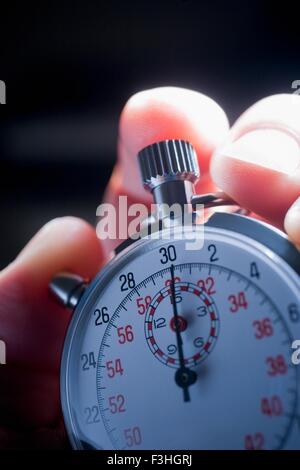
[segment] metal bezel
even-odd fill
[[[300,253],[284,233],[278,229],[264,222],[256,220],[240,214],[216,213],[207,221],[206,225],[211,227],[220,228],[242,234],[258,242],[272,251],[281,258],[300,276]]]

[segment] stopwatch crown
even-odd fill
[[[193,147],[189,142],[182,140],[164,140],[150,145],[141,150],[138,154],[138,158],[142,180],[144,187],[152,192],[157,187],[164,183],[172,181],[188,181],[193,184],[198,179],[200,174],[196,152]]]

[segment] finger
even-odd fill
[[[118,146],[119,164],[116,171],[119,179],[118,183],[124,192],[139,200],[145,194],[141,184],[136,157],[137,153],[146,146],[158,141],[169,139],[181,139],[186,140],[194,146],[199,159],[200,172],[204,176],[208,174],[209,161],[213,151],[226,137],[228,130],[228,120],[223,110],[213,99],[195,91],[173,87],[164,87],[147,90],[136,94],[126,103],[121,115],[119,129],[119,142]]]
[[[300,96],[294,95],[275,95],[260,101],[246,111],[233,127],[228,142],[216,151],[211,161],[211,174],[216,184],[244,207],[253,211],[278,226],[282,227],[285,215],[288,209],[300,194]]]
[[[102,259],[102,251],[94,229],[84,221],[69,217],[51,221],[37,234],[12,264],[0,273],[0,339],[4,341],[6,346],[6,365],[0,367],[0,415],[4,418],[9,409],[11,423],[18,419],[28,423],[36,424],[40,420],[41,425],[57,419],[59,411],[58,403],[59,391],[58,379],[63,341],[70,318],[70,314],[56,302],[49,292],[48,285],[54,274],[60,271],[69,271],[77,273],[86,278],[92,278],[99,269]]]
[[[158,141],[168,139],[181,139],[189,141],[194,147],[198,156],[201,175],[201,179],[197,187],[197,191],[207,192],[212,191],[214,187],[208,172],[210,159],[214,150],[225,138],[229,128],[227,118],[223,110],[215,101],[200,93],[190,90],[172,87],[162,87],[148,90],[135,94],[126,104],[121,115],[119,128],[118,161],[109,183],[105,198],[106,202],[110,202],[114,207],[118,207],[118,195],[128,195],[128,205],[137,202],[150,203],[152,199],[149,193],[144,190],[141,183],[136,154],[146,146]],[[106,240],[105,248],[108,253],[119,241]],[[126,220],[124,225],[128,226],[130,220]]]
[[[291,240],[299,247],[300,247],[300,198],[298,198],[292,205],[289,209],[285,217],[284,223],[284,227]]]

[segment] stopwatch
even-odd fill
[[[69,438],[74,449],[300,449],[299,367],[291,361],[293,340],[300,338],[300,255],[282,232],[264,223],[237,212],[214,211],[203,224],[193,217],[185,223],[165,213],[165,208],[175,203],[182,208],[196,202],[208,207],[232,203],[221,193],[193,196],[193,186],[200,173],[196,156],[191,144],[178,140],[169,140],[152,144],[141,151],[138,156],[144,186],[151,191],[157,205],[164,208],[154,221],[150,218],[147,227],[157,226],[152,232],[128,240],[117,249],[115,255],[90,284],[71,273],[61,273],[52,280],[51,289],[64,305],[74,310],[65,340],[61,368],[61,404]],[[200,243],[192,249],[191,241]]]

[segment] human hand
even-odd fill
[[[230,131],[225,113],[214,101],[196,92],[174,88],[160,88],[139,93],[129,100],[121,114],[118,153],[119,157],[106,193],[106,200],[116,204],[119,195],[126,194],[131,202],[150,202],[150,198],[141,185],[135,157],[140,149],[153,142],[166,139],[183,139],[192,143],[198,155],[201,171],[201,180],[197,186],[197,193],[213,191],[216,184],[243,206],[277,226],[285,226],[287,232],[295,243],[300,244],[300,224],[299,209],[292,205],[300,194],[299,146],[300,138],[300,97],[296,95],[280,95],[267,98],[259,102],[243,114]],[[80,274],[83,278],[92,278],[106,261],[106,253],[113,245],[101,246],[93,228],[83,221],[70,217],[50,221],[27,245],[14,262],[0,273],[0,339],[5,341],[7,349],[7,364],[0,367],[0,447],[11,448],[61,448],[67,445],[61,413],[59,395],[59,371],[62,346],[70,314],[56,303],[49,293],[48,286],[51,279],[57,272],[68,271]]]

